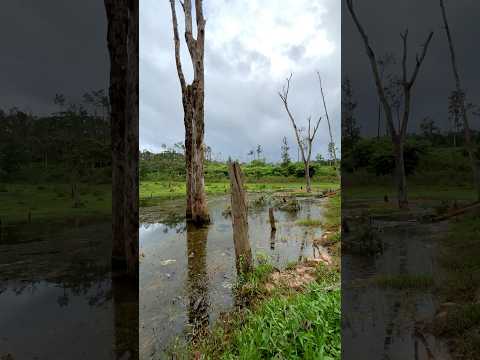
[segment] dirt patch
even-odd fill
[[[299,291],[312,282],[316,280],[316,274],[317,268],[320,263],[323,263],[327,265],[331,265],[332,261],[331,257],[327,254],[322,254],[321,258],[315,259],[310,259],[297,265],[293,268],[281,271],[276,271],[270,275],[264,286],[267,292],[271,293],[278,288],[286,288]]]

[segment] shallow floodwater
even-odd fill
[[[187,226],[184,219],[184,200],[165,201],[155,207],[141,208],[140,249],[140,359],[159,359],[176,338],[185,339],[190,334],[200,332],[205,326],[212,325],[221,312],[229,311],[234,304],[232,287],[236,280],[235,262],[231,217],[221,213],[230,205],[230,198],[226,196],[209,199],[209,209],[212,221],[210,226],[200,229]],[[284,267],[289,262],[318,256],[318,251],[324,251],[312,246],[312,240],[322,234],[320,228],[298,226],[295,220],[307,218],[322,219],[322,199],[300,199],[300,210],[296,213],[275,211],[277,232],[272,236],[268,219],[268,207],[251,210],[248,218],[250,240],[253,254],[265,254],[271,263],[280,268]]]
[[[128,294],[129,288],[123,280],[112,276],[110,269],[111,239],[111,223],[107,221],[93,224],[28,224],[3,227],[0,243],[0,358],[18,359],[128,359],[136,345],[131,343],[125,330],[127,319],[137,305],[136,294]]]
[[[432,336],[423,332],[421,326],[433,318],[438,305],[434,294],[428,290],[400,290],[380,288],[365,281],[375,275],[426,275],[438,279],[439,266],[436,261],[435,254],[436,243],[445,231],[445,224],[423,224],[404,222],[378,222],[373,225],[378,229],[378,233],[385,247],[384,253],[372,258],[346,253],[342,254],[342,324],[342,359],[383,359],[387,360],[422,359],[450,359],[445,345]]]

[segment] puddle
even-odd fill
[[[385,246],[383,253],[371,258],[346,253],[342,254],[342,347],[342,359],[379,359],[392,360],[415,359],[450,359],[446,346],[431,335],[423,334],[420,325],[433,318],[438,305],[435,297],[430,290],[401,290],[380,288],[373,285],[363,286],[358,284],[376,275],[428,275],[437,280],[439,266],[435,260],[435,247],[440,235],[444,233],[446,224],[420,224],[412,222],[378,222],[374,224]]]
[[[110,270],[111,238],[111,222],[103,222],[79,226],[57,225],[48,224],[11,226],[4,228],[0,242],[0,322],[0,359],[10,353],[12,359],[116,359],[128,355],[126,349],[134,349],[135,344],[128,341],[128,334],[125,330],[125,319],[137,314],[138,304],[135,294],[129,294],[132,289],[121,280],[112,276]]]
[[[213,222],[210,226],[200,229],[187,226],[184,220],[184,199],[166,201],[157,206],[141,209],[140,248],[141,257],[140,266],[140,355],[141,359],[159,358],[176,337],[186,339],[189,333],[200,334],[205,327],[214,323],[220,313],[230,310],[234,304],[232,290],[236,277],[231,217],[221,213],[230,205],[230,196],[209,198],[209,211]],[[315,257],[319,252],[312,245],[312,240],[321,235],[321,229],[297,226],[295,222],[300,218],[320,219],[323,211],[321,207],[323,199],[301,199],[298,213],[275,211],[277,230],[274,235],[271,234],[267,207],[250,211],[248,219],[250,240],[253,254],[266,254],[271,263],[280,268],[292,261]]]

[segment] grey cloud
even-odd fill
[[[305,53],[306,49],[305,46],[301,45],[293,45],[295,46],[291,46],[285,53],[290,59],[294,61],[298,61],[302,58]]]
[[[0,91],[0,107],[7,108],[14,106],[37,113],[49,113],[56,110],[53,101],[55,93],[64,93],[69,100],[80,101],[82,93],[95,89],[108,89],[109,63],[106,35],[107,24],[103,1],[90,0],[68,2],[57,0],[42,2],[31,0],[19,1],[9,0],[2,2],[0,41],[2,45],[2,55],[0,59],[0,81],[2,85]]]
[[[205,91],[206,143],[212,147],[215,154],[221,153],[224,159],[229,156],[247,161],[247,152],[258,144],[262,145],[268,160],[279,160],[281,141],[282,137],[286,136],[291,147],[291,156],[296,158],[295,136],[278,94],[284,81],[268,77],[271,65],[270,59],[258,52],[245,49],[239,41],[233,41],[218,50],[209,40],[208,25],[207,21]],[[159,151],[162,143],[172,144],[182,140],[184,132],[180,89],[175,68],[170,17],[157,17],[155,24],[140,23],[141,58],[140,69],[140,139],[141,147]],[[333,33],[327,28],[331,39],[338,48],[333,56],[308,62],[301,58],[302,69],[294,74],[291,93],[291,105],[300,124],[304,124],[308,115],[315,117],[324,114],[315,70],[320,70],[324,78],[329,114],[335,124],[336,140],[339,144],[340,120],[340,28],[338,23],[338,33]],[[326,155],[329,140],[327,123],[322,120],[317,141],[314,146],[314,154],[319,152]],[[147,54],[150,42],[155,43],[166,56],[166,62],[159,66]],[[156,12],[170,14],[168,4],[152,1]],[[146,14],[154,10],[147,8],[149,1],[141,1],[141,9]],[[182,48],[186,67],[190,67],[189,60]],[[340,22],[340,17],[336,9],[328,10],[338,14],[336,21]],[[254,75],[259,71],[264,75],[259,78]]]

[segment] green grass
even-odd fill
[[[448,235],[441,243],[440,263],[447,277],[439,285],[439,291],[442,301],[458,304],[453,309],[447,312],[447,317],[444,321],[436,320],[433,325],[436,334],[448,338],[459,359],[480,359],[480,307],[478,300],[480,284],[480,223],[478,215],[468,215],[459,218],[456,222],[450,221]]]
[[[32,222],[48,220],[62,220],[71,218],[107,216],[111,214],[111,185],[96,185],[82,184],[78,185],[79,193],[79,198],[81,203],[81,207],[74,207],[69,184],[39,184],[35,185],[25,184],[2,184],[0,191],[0,218],[3,224],[22,222],[27,222],[30,213]]]
[[[161,180],[157,181],[140,181],[140,198],[143,199],[153,198],[158,199],[169,199],[181,197],[186,195],[186,186],[184,181],[170,181]],[[301,192],[301,187],[305,188],[305,184],[297,179],[295,182],[285,181],[278,179],[274,182],[246,182],[246,189],[250,192],[271,192],[278,191]],[[207,195],[213,195],[228,194],[230,191],[230,185],[229,181],[213,182],[206,181],[205,187]],[[320,182],[311,184],[313,193],[317,193],[323,190],[335,188],[339,187],[338,182]]]
[[[304,293],[288,298],[277,296],[270,299],[253,312],[247,313],[245,322],[234,332],[230,345],[220,359],[271,359],[275,358],[294,359],[339,359],[341,350],[340,325],[340,290],[325,292],[318,283],[312,283]]]
[[[334,196],[328,198],[328,201],[326,205],[325,219],[323,225],[326,229],[339,229],[341,222],[341,193],[337,192]]]
[[[321,226],[322,224],[322,222],[320,220],[316,219],[299,219],[301,220],[297,220],[296,224],[300,226],[313,227]]]
[[[402,275],[386,275],[375,277],[374,280],[375,284],[380,287],[397,289],[401,290],[406,289],[427,289],[433,285],[433,278],[428,275],[411,275],[406,274]]]
[[[475,190],[470,186],[466,186],[460,185],[456,186],[444,185],[418,185],[407,179],[409,200],[423,200],[427,199],[432,200],[459,200],[474,201],[476,196]],[[343,191],[346,198],[350,200],[364,199],[367,200],[383,200],[385,194],[389,197],[391,203],[393,204],[396,197],[396,192],[393,180],[388,184],[377,184],[373,179],[372,183],[375,185],[353,184],[345,187]]]
[[[317,268],[317,280],[308,285],[304,291],[299,293],[286,289],[279,289],[270,296],[261,299],[245,310],[232,313],[226,322],[217,324],[214,328],[211,335],[199,344],[196,349],[207,359],[340,359],[341,346],[340,325],[340,276],[339,271],[321,264]],[[261,282],[266,280],[272,269],[264,264],[255,269],[244,285],[254,282],[256,287]]]

